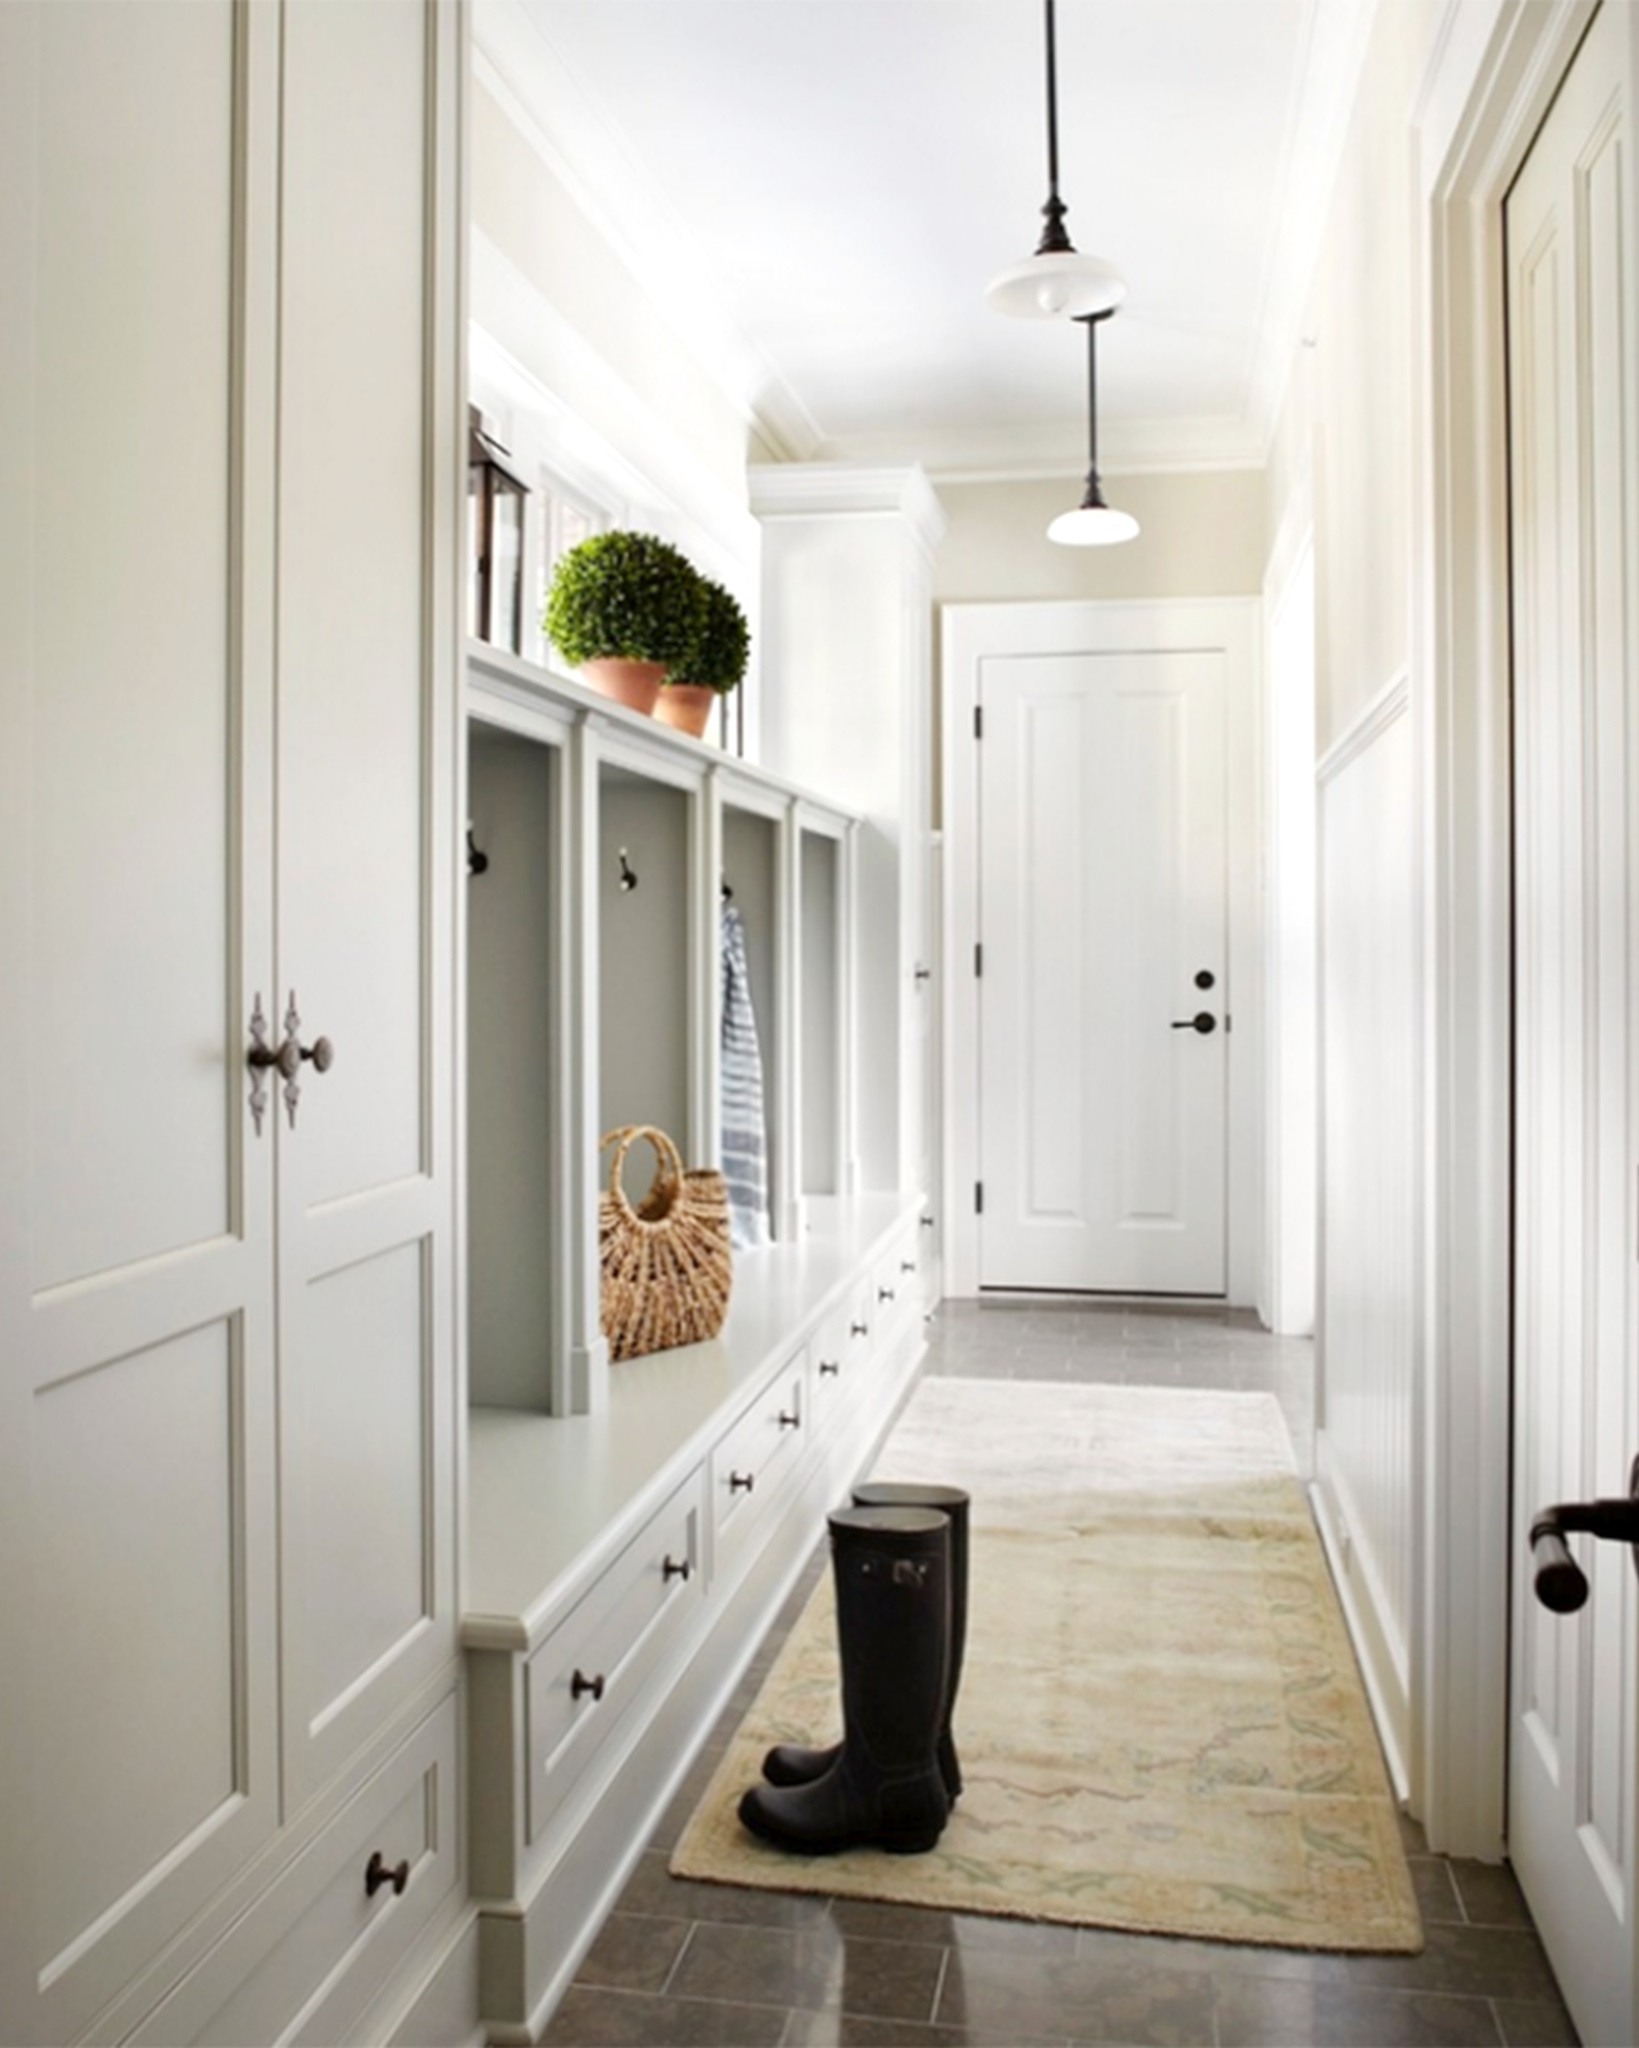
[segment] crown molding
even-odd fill
[[[751,511],[761,520],[832,515],[893,515],[904,521],[923,550],[931,553],[946,530],[946,513],[926,472],[916,464],[894,466],[870,465],[841,461],[753,465],[747,471]]]

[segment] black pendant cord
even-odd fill
[[[1095,313],[1074,316],[1087,327],[1088,347],[1089,468],[1082,509],[1106,509],[1098,468],[1097,419],[1096,331],[1098,322],[1111,317],[1114,308]]]
[[[1067,210],[1059,195],[1055,25],[1054,0],[1045,0],[1047,112],[1049,195],[1042,209],[1046,224],[1035,254],[1075,253],[1064,225],[1064,217]]]

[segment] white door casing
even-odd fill
[[[1575,1538],[1592,1591],[1577,1618],[1555,1616],[1534,1601],[1523,1536],[1533,1514],[1548,1503],[1624,1495],[1639,1440],[1639,1304],[1634,1247],[1639,1047],[1639,684],[1635,488],[1639,481],[1639,304],[1633,238],[1639,198],[1631,157],[1637,39],[1630,7],[1605,5],[1596,18],[1506,203],[1513,526],[1515,953],[1515,1543],[1509,1849],[1584,2041],[1630,2043],[1639,2024],[1635,1857],[1639,1852],[1639,1679],[1633,1656],[1639,1605],[1629,1549]]]
[[[982,990],[996,967],[984,911],[988,859],[980,762],[994,727],[976,740],[975,721],[992,664],[1110,659],[1112,664],[1153,662],[1151,676],[1176,660],[1173,678],[1220,662],[1224,953],[1218,967],[1183,961],[1179,1005],[1164,1004],[1167,1057],[1213,1045],[1227,1066],[1221,1203],[1225,1250],[1216,1289],[1238,1304],[1255,1301],[1257,1274],[1255,1073],[1260,1035],[1259,994],[1252,966],[1255,936],[1254,729],[1252,697],[1258,630],[1256,602],[1232,599],[1133,603],[951,605],[942,610],[943,738],[945,873],[945,1190],[947,1293],[973,1296],[981,1284],[981,1230],[975,1195],[981,1175]],[[1210,1002],[1221,1019],[1227,994],[1234,1029],[1205,1038],[1170,1026]],[[1214,971],[1214,988],[1196,990],[1194,974]],[[985,942],[984,974],[975,974],[975,947]],[[1152,738],[1169,716],[1152,707]],[[1151,1284],[1131,1274],[1116,1284],[1122,1288]],[[1001,943],[1024,943],[1011,927]]]
[[[979,1285],[999,1289],[1222,1296],[1226,1285],[1225,1194],[1228,1017],[1223,655],[1217,649],[986,657],[979,673],[980,761]]]

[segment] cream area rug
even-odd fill
[[[1268,1395],[936,1378],[922,1383],[877,1464],[876,1477],[960,1485],[972,1494],[969,1635],[954,1726],[966,1787],[935,1850],[912,1857],[862,1850],[806,1859],[758,1841],[739,1824],[735,1808],[772,1742],[836,1740],[841,1704],[829,1575],[814,1593],[675,1850],[671,1870],[687,1878],[1130,1930],[1341,1951],[1416,1952],[1423,1938],[1389,1786],[1350,1646],[1276,1403]]]

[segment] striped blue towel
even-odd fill
[[[722,1166],[729,1196],[733,1245],[739,1249],[770,1243],[762,1066],[748,973],[743,921],[735,905],[725,901],[722,911],[721,1100]]]

